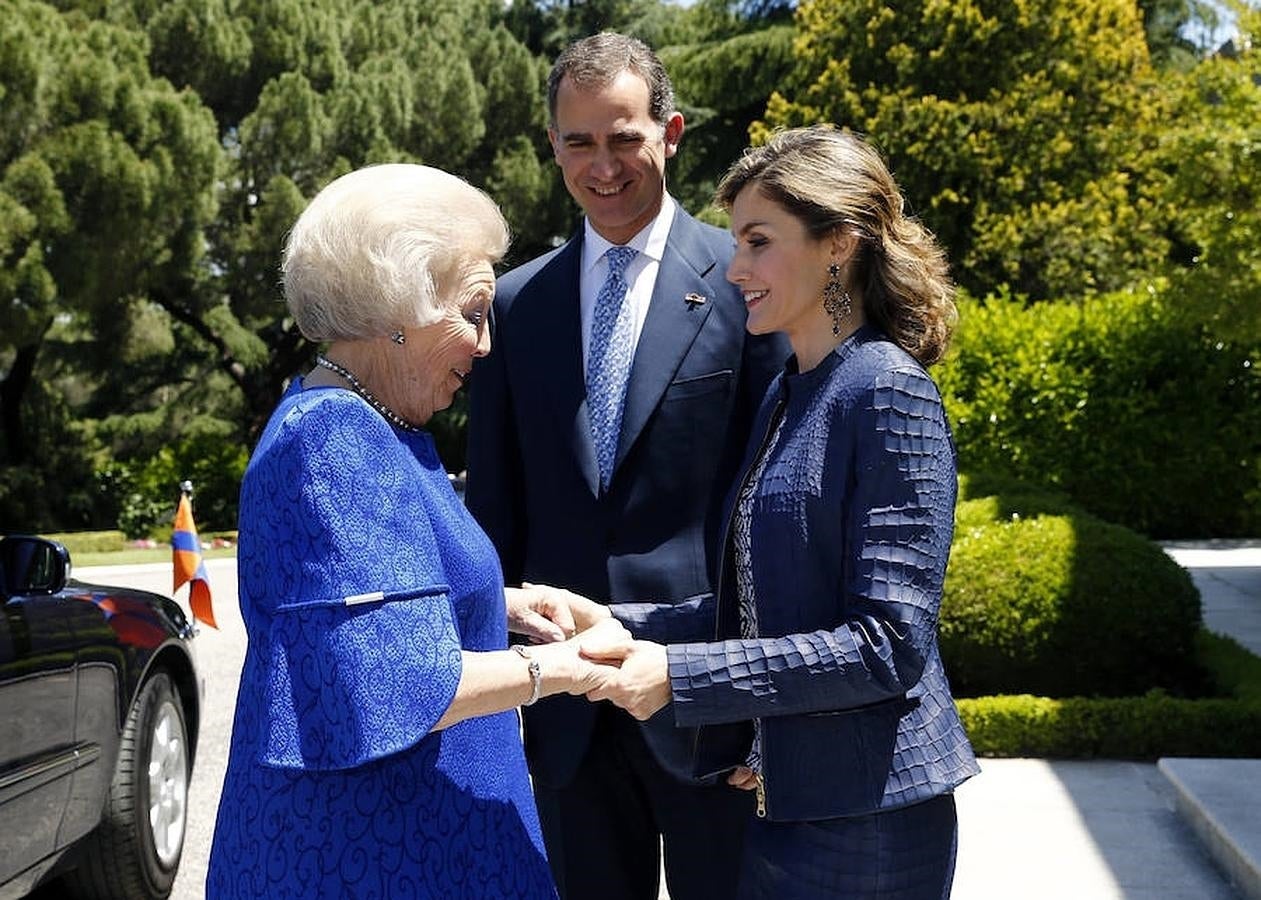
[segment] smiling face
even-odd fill
[[[832,320],[823,307],[822,298],[830,264],[843,264],[853,240],[846,238],[814,238],[801,220],[764,194],[754,181],[740,191],[731,207],[731,227],[737,243],[736,251],[726,273],[728,280],[740,287],[748,310],[747,330],[754,334],[784,332],[792,345],[802,371],[814,367],[841,339],[832,333]],[[856,327],[861,304],[856,301],[852,325]]]
[[[683,116],[674,112],[663,127],[652,119],[649,110],[649,87],[643,78],[629,70],[622,70],[609,84],[588,90],[578,89],[567,75],[559,84],[556,97],[555,126],[548,131],[556,161],[562,170],[566,187],[599,234],[615,244],[625,244],[659,212],[664,194],[665,161],[675,153],[684,128]]]
[[[402,347],[389,347],[405,360],[398,397],[404,398],[395,409],[410,421],[425,422],[433,413],[451,406],[456,391],[465,383],[475,358],[487,356],[491,345],[488,320],[495,282],[491,262],[484,258],[466,259],[450,277],[451,286],[439,285],[440,294],[444,299],[444,313],[438,321],[423,327],[404,329],[405,342]]]

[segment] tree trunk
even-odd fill
[[[21,414],[22,403],[33,380],[34,367],[42,344],[42,336],[52,324],[50,319],[35,343],[16,348],[15,358],[7,376],[0,383],[0,426],[3,436],[3,442],[0,446],[0,456],[7,465],[20,465],[27,462],[27,442]]]

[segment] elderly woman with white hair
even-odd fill
[[[241,487],[238,596],[249,639],[206,886],[208,897],[554,897],[513,708],[556,692],[582,694],[600,682],[600,668],[581,658],[568,609],[543,588],[505,591],[495,550],[454,493],[423,423],[448,404],[490,342],[486,318],[494,290],[493,266],[505,252],[509,232],[493,201],[457,177],[419,165],[381,165],[337,178],[311,202],[292,230],[283,260],[285,299],[304,336],[327,346],[311,373],[293,380],[256,446]],[[507,648],[508,627],[546,642]]]

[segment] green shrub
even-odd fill
[[[1000,473],[961,473],[959,479],[958,504],[956,508],[956,532],[974,525],[981,525],[1041,515],[1079,515],[1083,509],[1064,494],[1029,484]]]
[[[98,481],[113,493],[118,512],[118,527],[130,537],[168,537],[180,494],[180,483],[185,480],[193,482],[194,517],[200,531],[235,529],[241,479],[248,461],[248,451],[244,445],[204,434],[166,447],[147,459],[115,464],[97,473]]]
[[[960,301],[960,324],[950,359],[935,371],[953,424],[962,467],[973,472],[1005,472],[1034,484],[1062,491],[1091,513],[1156,538],[1245,536],[1261,533],[1261,377],[1257,348],[1216,337],[1179,310],[1180,297],[1151,290],[1029,306],[1005,297]]]
[[[964,500],[958,507],[956,532],[946,576],[940,626],[942,654],[957,697],[1030,693],[1049,697],[1122,696],[1161,688],[1176,694],[1199,694],[1206,688],[1202,673],[1194,661],[1193,639],[1200,625],[1200,598],[1189,576],[1155,544],[1123,527],[1109,524],[1076,509],[1062,497],[1016,486],[999,495]],[[975,490],[973,480],[965,481],[964,496]]]
[[[1199,627],[1199,598],[1188,575],[1155,545],[1124,528],[1105,524],[1084,512],[1064,495],[991,472],[961,474],[955,536],[942,611],[942,648],[963,721],[975,749],[981,756],[1152,759],[1165,755],[1252,757],[1261,753],[1261,660],[1234,641]],[[1127,683],[1133,696],[1103,696],[1123,693]],[[1173,690],[1196,696],[1170,696]]]
[[[1196,636],[1196,649],[1198,657],[1204,661],[1210,674],[1212,686],[1217,694],[1232,697],[1261,706],[1261,658],[1253,654],[1231,638],[1202,629]],[[1257,746],[1257,753],[1261,756],[1261,745]]]
[[[1129,698],[1054,698],[1005,695],[958,700],[959,709],[973,746],[981,755],[1002,757],[1041,756],[1068,758],[1153,758],[1170,755],[1210,757],[1254,757],[1261,753],[1261,660],[1231,639],[1199,628],[1194,641],[1197,660],[1208,674],[1215,696],[1200,699],[1172,698],[1160,690]]]
[[[118,521],[119,529],[129,538],[135,539],[153,536],[162,521],[173,517],[176,503],[167,497],[157,497],[144,493],[138,489],[129,492],[120,498]]]
[[[1255,757],[1261,750],[1261,704],[1221,698],[1196,700],[1176,698],[1155,692],[1140,697],[1055,699],[1025,695],[960,699],[957,704],[971,743],[978,755],[1004,757],[1118,758],[1149,759],[1165,756]]]

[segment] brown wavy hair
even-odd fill
[[[905,214],[905,199],[878,152],[866,141],[852,132],[825,125],[776,131],[765,145],[749,149],[730,167],[717,188],[716,203],[728,211],[743,188],[753,185],[801,221],[809,234],[821,241],[841,230],[860,239],[849,273],[852,287],[860,288],[865,317],[926,367],[940,360],[946,352],[957,316],[954,300],[955,290],[944,253],[932,234],[918,220]]]

